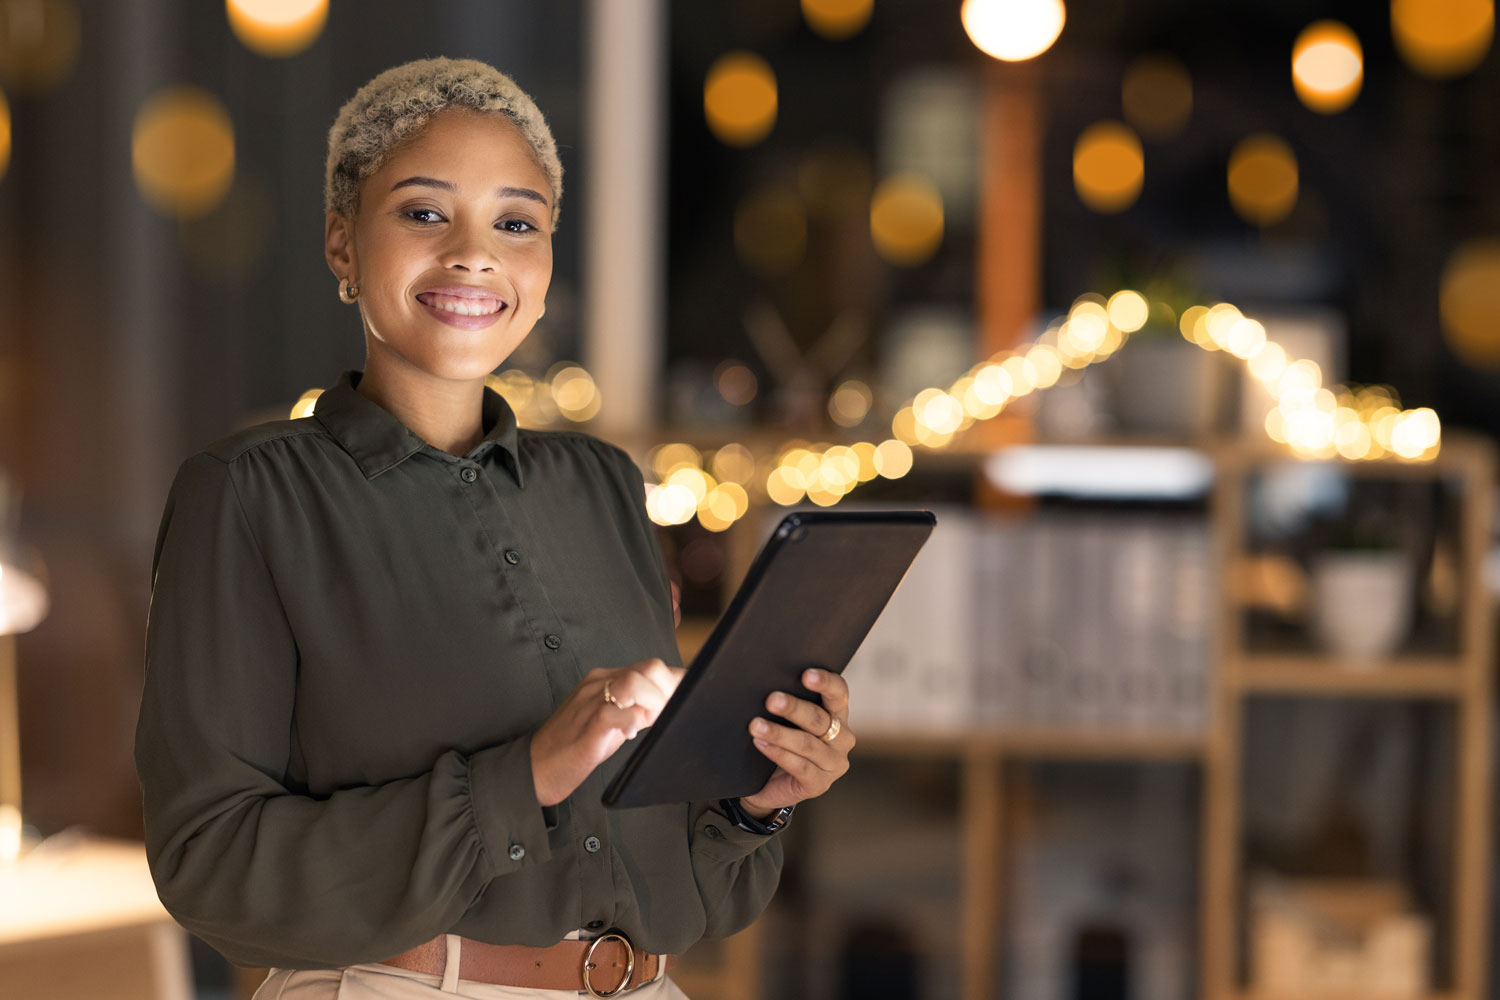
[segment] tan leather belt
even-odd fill
[[[612,998],[655,980],[670,957],[636,950],[624,935],[611,931],[593,940],[565,940],[547,947],[489,944],[466,938],[461,938],[459,979],[515,987],[577,991],[591,997]],[[446,937],[442,936],[381,962],[408,970],[441,976],[445,973],[447,954]]]

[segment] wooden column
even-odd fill
[[[981,214],[976,263],[976,304],[979,323],[979,347],[982,358],[1016,345],[1039,312],[1041,283],[1042,117],[1039,68],[1032,63],[1004,64],[996,62],[989,69],[985,96],[982,151]]]

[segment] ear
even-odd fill
[[[338,213],[331,211],[327,213],[325,227],[325,259],[336,278],[347,278],[352,281],[357,280],[357,262],[353,229],[353,221]]]

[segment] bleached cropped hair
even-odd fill
[[[358,184],[379,169],[389,154],[407,138],[413,136],[438,112],[454,106],[502,114],[512,121],[530,144],[552,187],[552,226],[558,221],[562,188],[562,169],[552,134],[535,102],[509,77],[480,60],[433,58],[413,61],[385,70],[360,88],[341,109],[329,133],[325,177],[325,208],[351,218],[358,207]]]

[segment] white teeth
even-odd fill
[[[428,304],[439,310],[466,316],[477,316],[490,315],[499,312],[503,304],[497,299],[471,299],[435,294],[429,296]]]

